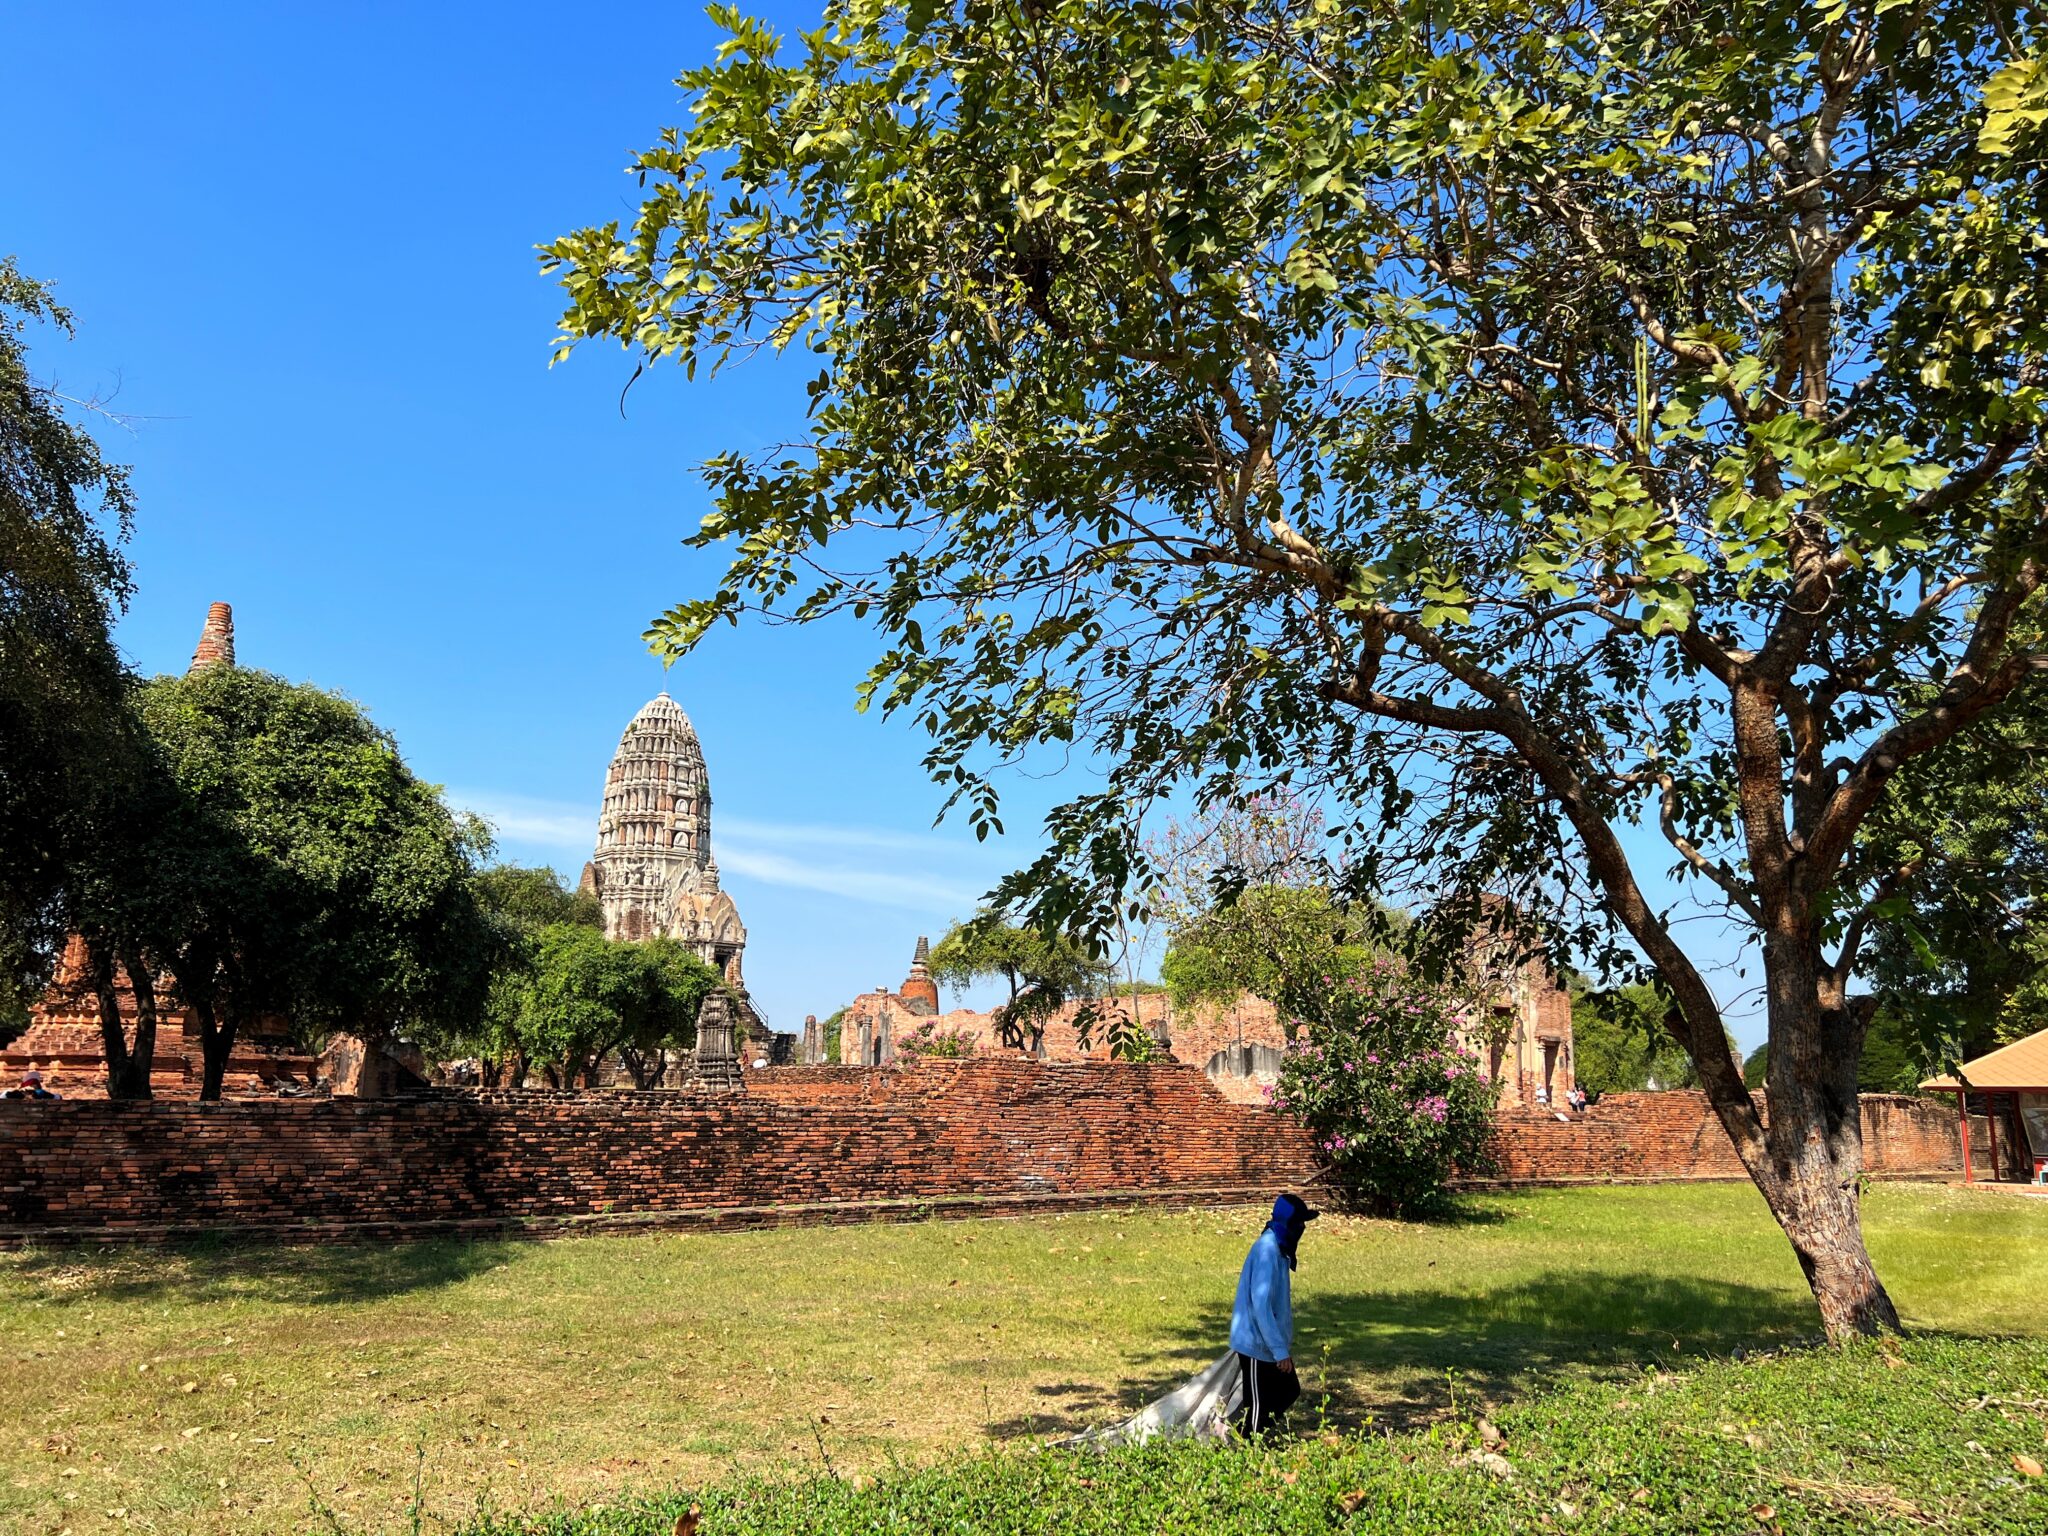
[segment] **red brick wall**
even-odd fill
[[[449,1094],[402,1099],[144,1103],[0,1101],[0,1244],[44,1235],[157,1236],[173,1231],[233,1229],[282,1238],[570,1225],[589,1218],[720,1225],[859,1220],[1066,1208],[1091,1202],[1247,1198],[1310,1183],[1317,1173],[1306,1132],[1269,1112],[1226,1102],[1195,1068],[976,1060],[908,1065],[899,1070],[780,1069],[751,1074],[746,1095],[651,1092]],[[1697,1093],[1613,1096],[1573,1123],[1505,1114],[1499,1138],[1507,1183],[1741,1177],[1725,1138]],[[1874,1172],[1941,1173],[1959,1168],[1952,1116],[1917,1100],[1866,1099],[1866,1149]]]
[[[1567,1123],[1541,1111],[1503,1113],[1495,1145],[1500,1182],[1513,1184],[1746,1178],[1744,1169],[1702,1092],[1675,1091],[1610,1095]],[[1862,1101],[1865,1166],[1871,1173],[1897,1176],[1961,1174],[1961,1158],[1954,1113],[1938,1101],[1891,1095],[1864,1095]]]
[[[0,1241],[54,1228],[149,1236],[166,1229],[249,1228],[280,1236],[541,1223],[617,1213],[746,1221],[859,1219],[892,1214],[887,1203],[973,1202],[973,1209],[1038,1209],[1097,1199],[1249,1194],[1303,1183],[1315,1175],[1306,1133],[1266,1113],[1225,1102],[1200,1073],[1179,1066],[1117,1068],[979,1060],[876,1072],[754,1074],[747,1095],[480,1093],[379,1101],[323,1100],[223,1103],[0,1102]]]

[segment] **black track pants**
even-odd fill
[[[1245,1436],[1257,1435],[1278,1427],[1279,1421],[1300,1396],[1300,1389],[1297,1374],[1284,1372],[1275,1364],[1241,1354],[1238,1356],[1243,1388],[1243,1405],[1233,1421]]]

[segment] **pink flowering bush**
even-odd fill
[[[940,1030],[934,1021],[929,1018],[897,1039],[895,1047],[898,1054],[942,1059],[962,1058],[974,1054],[975,1044],[973,1036],[963,1031]]]
[[[1459,996],[1415,978],[1392,960],[1378,959],[1352,976],[1327,978],[1319,996],[1298,1020],[1301,1029],[1285,1054],[1271,1104],[1306,1123],[1345,1194],[1366,1209],[1398,1217],[1428,1214],[1445,1206],[1451,1174],[1488,1172],[1494,1091],[1473,1053],[1457,1037],[1466,1010]]]

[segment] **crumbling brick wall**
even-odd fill
[[[1702,1092],[1670,1091],[1607,1095],[1583,1114],[1564,1120],[1543,1111],[1502,1113],[1495,1141],[1499,1182],[1511,1184],[1744,1179],[1747,1175]],[[1863,1095],[1862,1108],[1865,1166],[1872,1174],[1900,1176],[1960,1175],[1960,1145],[1952,1110],[1937,1101],[1899,1095]]]
[[[1272,1112],[1226,1101],[1198,1070],[1184,1065],[1070,1064],[979,1058],[905,1065],[896,1070],[774,1069],[750,1075],[748,1092],[454,1092],[389,1099],[131,1103],[0,1101],[0,1244],[53,1236],[149,1238],[182,1231],[225,1230],[281,1239],[562,1227],[594,1219],[726,1226],[1065,1209],[1094,1202],[1245,1200],[1311,1184],[1320,1175],[1306,1131]],[[1698,1093],[1616,1095],[1570,1123],[1509,1112],[1499,1122],[1503,1180],[1516,1183],[1742,1177],[1725,1137]],[[1941,1105],[1908,1099],[1866,1099],[1866,1151],[1873,1172],[1941,1175],[1961,1168],[1952,1116]]]
[[[1223,1100],[1200,1073],[1184,1068],[969,1061],[796,1081],[813,1073],[756,1073],[749,1094],[459,1092],[372,1102],[352,1099],[226,1103],[0,1102],[0,1240],[49,1230],[157,1236],[167,1229],[238,1228],[282,1236],[562,1223],[597,1215],[726,1215],[732,1220],[847,1219],[888,1213],[889,1203],[996,1202],[999,1208],[1047,1208],[1094,1199],[1249,1194],[1306,1183],[1317,1173],[1306,1134],[1287,1121]]]

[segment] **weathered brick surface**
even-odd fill
[[[1504,1112],[1495,1144],[1500,1181],[1507,1184],[1742,1179],[1747,1176],[1702,1092],[1674,1091],[1610,1095],[1568,1122],[1546,1113]],[[1935,1176],[1961,1173],[1960,1146],[1952,1111],[1936,1101],[1896,1095],[1864,1095],[1862,1102],[1865,1165],[1873,1175]]]
[[[1101,1203],[1246,1199],[1319,1177],[1306,1133],[1271,1112],[1227,1102],[1195,1068],[976,1059],[906,1065],[898,1070],[778,1069],[751,1074],[747,1094],[522,1092],[447,1093],[395,1099],[137,1103],[0,1101],[0,1244],[47,1237],[146,1238],[213,1229],[281,1239],[574,1228],[584,1225],[748,1226],[1056,1210]],[[1515,1184],[1740,1177],[1742,1173],[1700,1094],[1614,1096],[1572,1123],[1505,1112],[1499,1126],[1504,1180]],[[1952,1116],[1920,1100],[1866,1099],[1866,1146],[1875,1173],[1944,1174],[1960,1168]]]
[[[747,1095],[479,1093],[378,1101],[327,1100],[226,1103],[0,1102],[0,1239],[53,1229],[150,1236],[169,1228],[245,1228],[273,1235],[560,1222],[609,1213],[698,1216],[723,1210],[772,1221],[785,1206],[825,1220],[893,1202],[996,1201],[1000,1208],[1049,1208],[1069,1201],[1261,1190],[1304,1183],[1316,1174],[1304,1133],[1264,1112],[1226,1103],[1200,1073],[1179,1066],[1117,1067],[983,1061],[921,1065],[889,1072],[755,1074]]]

